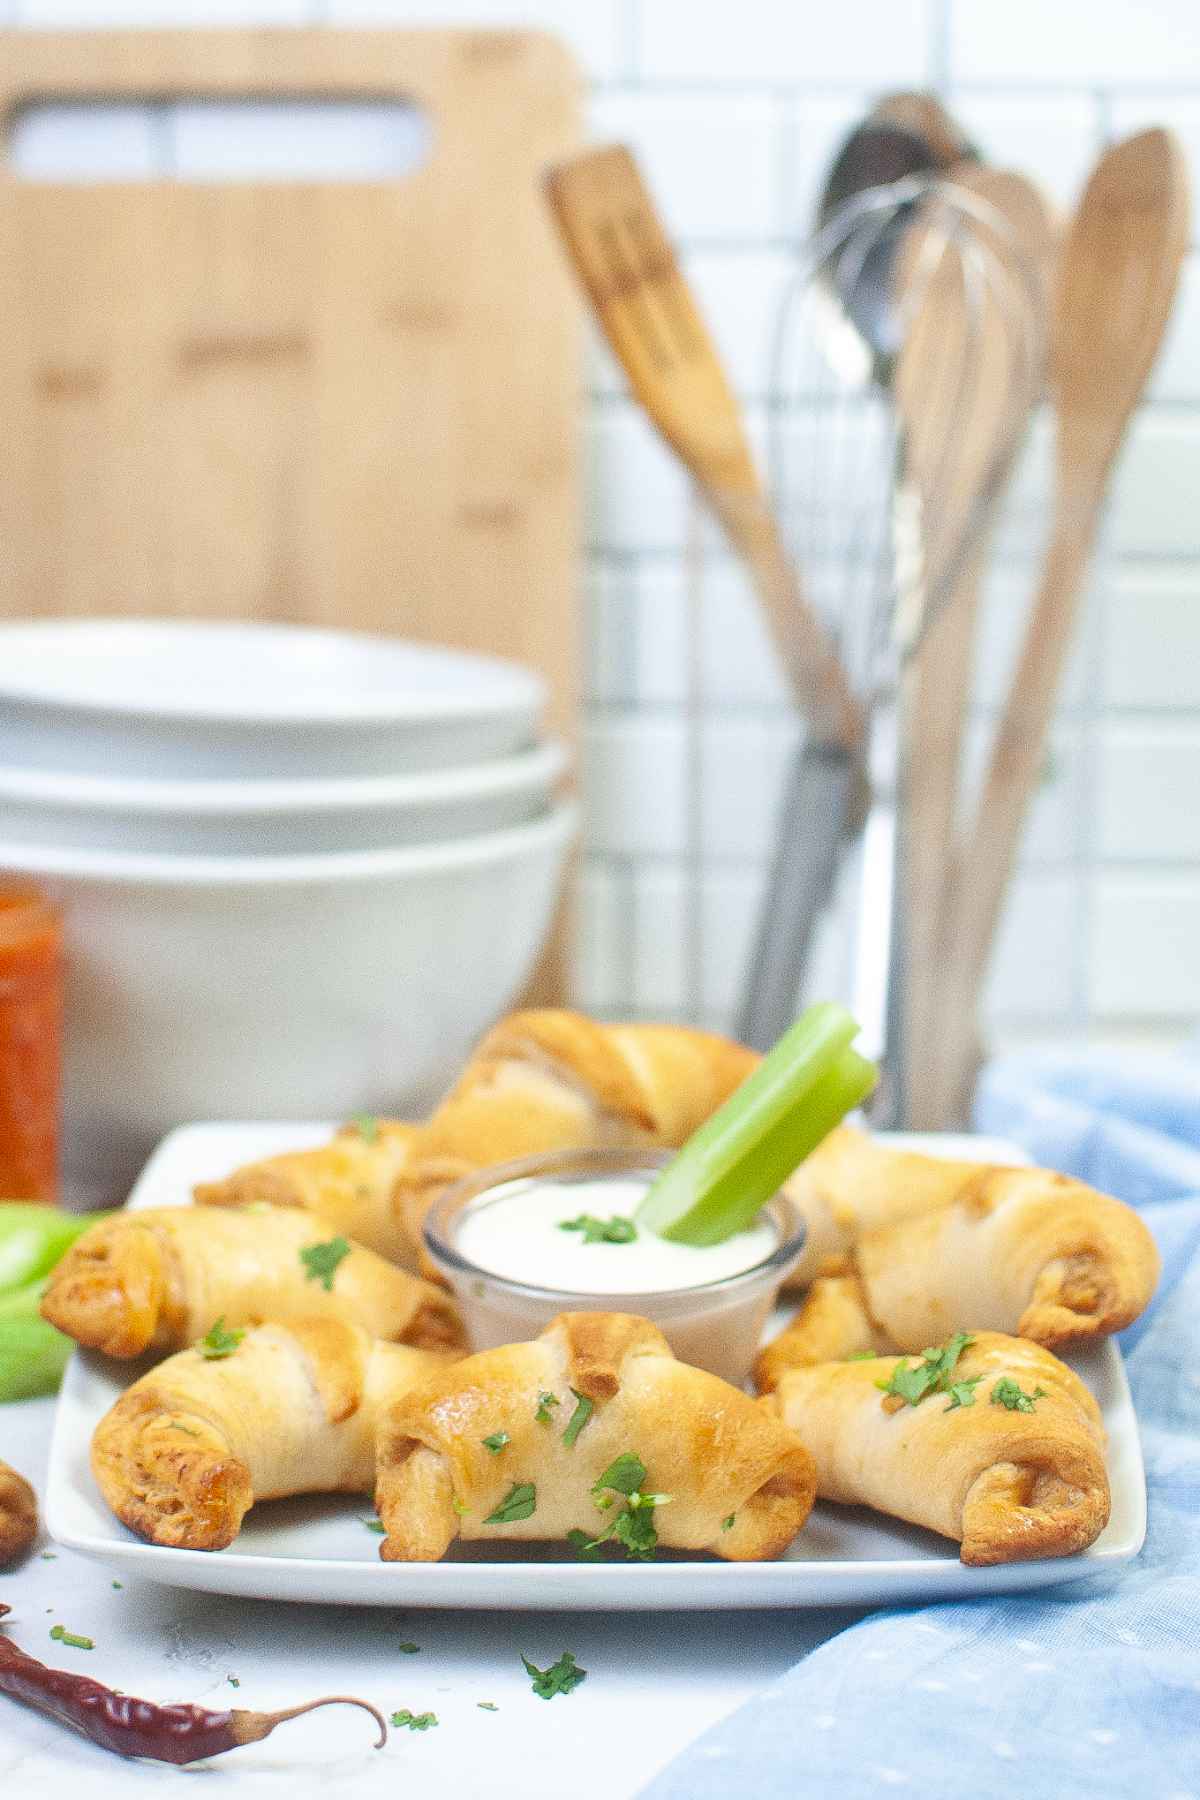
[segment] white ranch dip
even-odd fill
[[[754,1227],[716,1245],[701,1248],[668,1241],[638,1224],[632,1242],[587,1241],[583,1230],[562,1230],[562,1224],[587,1214],[606,1222],[614,1216],[631,1220],[649,1184],[644,1176],[613,1176],[594,1180],[514,1180],[489,1191],[459,1216],[454,1238],[458,1252],[481,1270],[521,1283],[581,1295],[632,1295],[686,1290],[737,1275],[767,1260],[780,1241],[775,1224],[764,1215]]]

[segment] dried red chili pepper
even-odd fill
[[[369,1712],[380,1728],[375,1748],[382,1748],[388,1736],[383,1716],[368,1702],[349,1696],[328,1696],[285,1710],[269,1713],[239,1709],[212,1711],[185,1704],[164,1706],[120,1694],[89,1677],[46,1667],[0,1634],[0,1691],[74,1728],[95,1743],[122,1756],[149,1759],[183,1765],[265,1738],[281,1723],[328,1704],[348,1704]],[[12,1609],[0,1602],[0,1618]]]

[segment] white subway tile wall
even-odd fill
[[[1200,171],[1200,9],[1193,0],[853,0],[817,11],[762,0],[293,0],[0,0],[0,22],[26,27],[174,24],[532,24],[561,34],[589,80],[594,134],[629,140],[642,158],[761,441],[775,307],[831,154],[874,91],[933,84],[991,160],[1027,168],[1065,212],[1105,139],[1155,121],[1174,125]],[[758,611],[741,573],[705,533],[701,582],[685,556],[693,519],[686,481],[628,398],[619,371],[594,339],[588,374],[585,581],[588,723],[582,757],[585,832],[578,981],[581,1002],[609,1014],[651,1013],[729,1025],[741,995],[794,723]],[[1000,1043],[1071,1033],[1179,1038],[1200,1013],[1200,253],[1191,257],[1172,334],[1118,473],[1107,527],[987,990],[990,1033]],[[289,173],[277,133],[257,143],[245,116],[148,105],[29,119],[13,151],[30,176],[238,173],[246,166]],[[1047,432],[1037,431],[998,535],[982,624],[967,789],[982,760],[1028,604],[1052,466]],[[382,118],[322,127],[332,153],[376,161],[415,153]],[[843,981],[851,881],[818,944],[816,983]],[[304,115],[297,115],[295,157],[306,163]]]

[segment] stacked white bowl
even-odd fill
[[[574,822],[574,807],[555,796],[566,759],[560,744],[537,737],[545,687],[536,673],[502,660],[388,638],[274,624],[102,619],[18,621],[0,625],[0,868],[35,877],[63,899],[68,950],[64,1083],[64,1172],[68,1190],[84,1202],[117,1199],[155,1139],[191,1118],[301,1118],[420,1110],[448,1083],[481,1030],[516,996],[530,972],[549,923]]]

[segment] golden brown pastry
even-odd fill
[[[359,1125],[347,1125],[328,1146],[279,1156],[237,1170],[225,1181],[198,1185],[194,1198],[204,1205],[239,1205],[252,1201],[312,1209],[340,1231],[410,1269],[422,1268],[421,1229],[427,1207],[444,1186],[481,1167],[546,1151],[605,1146],[677,1147],[711,1114],[758,1063],[757,1054],[715,1034],[669,1025],[605,1025],[565,1008],[522,1011],[500,1021],[483,1039],[452,1089],[424,1127],[379,1119],[365,1135]]]
[[[7,1464],[0,1460],[0,1568],[8,1567],[28,1551],[35,1539],[38,1527],[36,1501],[33,1489],[25,1479]]]
[[[767,1402],[755,1402],[717,1377],[677,1361],[656,1326],[625,1314],[560,1314],[535,1341],[478,1353],[412,1390],[386,1409],[380,1427],[376,1504],[387,1531],[381,1553],[386,1560],[438,1561],[456,1537],[504,1546],[514,1540],[563,1539],[573,1530],[597,1537],[610,1526],[635,1554],[646,1513],[610,1484],[593,1491],[621,1457],[644,1469],[635,1491],[671,1496],[665,1504],[650,1508],[656,1540],[665,1547],[710,1551],[729,1560],[760,1560],[780,1556],[806,1519],[813,1500],[813,1464],[803,1444],[773,1418]],[[587,1419],[573,1436],[580,1407]]]
[[[606,1025],[566,1009],[521,1011],[501,1021],[484,1038],[454,1087],[429,1120],[398,1178],[395,1197],[412,1241],[419,1244],[424,1214],[444,1186],[479,1168],[540,1152],[607,1146],[679,1147],[759,1063],[756,1053],[712,1033],[666,1025]]]
[[[941,1159],[891,1148],[852,1126],[837,1126],[784,1185],[806,1220],[807,1236],[803,1258],[790,1279],[795,1286],[805,1285],[849,1253],[863,1232],[946,1206],[988,1171],[988,1165]]]
[[[1115,1334],[1139,1316],[1153,1294],[1160,1267],[1155,1243],[1141,1218],[1127,1206],[1068,1177],[1030,1169],[986,1169],[950,1206],[862,1234],[854,1256],[871,1317],[893,1345],[902,1350],[919,1349],[970,1318],[983,1328],[1012,1332],[1049,1347]]]
[[[1137,1318],[1153,1294],[1159,1267],[1157,1249],[1139,1216],[1117,1201],[1067,1178],[1035,1170],[998,1168],[981,1171],[960,1198],[938,1210],[864,1232],[842,1273],[814,1279],[792,1322],[760,1353],[754,1372],[760,1392],[776,1387],[784,1372],[869,1349],[914,1353],[949,1334],[964,1317],[1052,1348],[1113,1334]]]
[[[969,1341],[944,1381],[959,1384],[961,1403],[945,1388],[912,1404],[880,1389],[903,1359],[891,1357],[816,1365],[787,1372],[768,1401],[814,1453],[819,1495],[828,1501],[866,1505],[960,1541],[962,1562],[977,1566],[1071,1554],[1093,1543],[1107,1523],[1110,1504],[1099,1409],[1083,1382],[1049,1351],[1023,1340],[981,1330]]]
[[[416,1269],[416,1249],[393,1205],[396,1180],[422,1128],[386,1118],[346,1124],[329,1143],[313,1149],[280,1154],[240,1168],[221,1181],[198,1184],[192,1192],[197,1204],[235,1207],[253,1203],[308,1209],[326,1220],[331,1228],[401,1265]]]
[[[462,1331],[453,1303],[445,1293],[337,1234],[330,1236],[328,1224],[305,1212],[273,1207],[239,1210],[181,1207],[128,1212],[96,1224],[79,1238],[57,1266],[42,1304],[43,1315],[79,1343],[119,1358],[133,1358],[148,1349],[171,1351],[186,1347],[205,1335],[218,1318],[231,1327],[326,1316],[360,1326],[374,1337],[429,1348],[458,1347]]]
[[[1034,1168],[950,1163],[873,1144],[849,1128],[839,1128],[806,1163],[788,1189],[828,1244],[835,1194],[840,1208],[838,1226],[862,1282],[868,1312],[886,1341],[901,1350],[917,1350],[969,1319],[990,1329],[1017,1333],[1049,1346],[1112,1334],[1136,1320],[1150,1300],[1158,1278],[1160,1257],[1140,1215],[1121,1202],[1065,1175]],[[804,1265],[810,1276],[815,1263],[811,1242]]]
[[[772,1391],[787,1370],[843,1359],[869,1352],[889,1353],[899,1348],[880,1332],[870,1317],[858,1275],[851,1266],[845,1274],[820,1277],[813,1282],[794,1320],[761,1351],[754,1365],[754,1377],[759,1393]]]
[[[360,1328],[334,1319],[312,1319],[287,1326],[270,1324],[249,1330],[229,1353],[209,1360],[200,1346],[169,1357],[128,1389],[95,1429],[91,1455],[93,1471],[106,1502],[121,1521],[150,1542],[210,1551],[227,1547],[237,1535],[246,1512],[258,1501],[293,1495],[335,1492],[369,1493],[375,1481],[375,1427],[384,1402],[435,1371],[447,1360],[443,1354],[377,1341]]]

